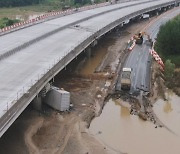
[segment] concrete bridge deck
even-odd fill
[[[149,1],[147,0],[141,0],[137,1],[119,4],[95,9],[77,13],[42,23],[4,35],[0,37],[0,56],[8,52],[11,53],[0,60],[0,112],[0,136],[4,135],[3,134],[19,115],[38,93],[48,81],[61,70],[80,53],[96,39],[110,30],[122,23],[127,19],[129,19],[146,12],[169,5],[174,3],[176,1],[168,0]]]

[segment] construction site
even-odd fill
[[[26,154],[31,153],[38,154],[51,154],[55,153],[72,154],[142,154],[162,153],[167,154],[171,153],[176,154],[180,154],[180,139],[177,133],[180,125],[171,128],[172,124],[163,120],[164,112],[169,113],[173,105],[171,104],[173,100],[178,107],[179,97],[165,87],[162,75],[163,64],[153,49],[153,42],[147,30],[156,21],[166,15],[162,15],[133,21],[121,27],[116,28],[101,38],[95,46],[91,48],[91,53],[83,52],[54,78],[53,86],[57,87],[70,93],[70,105],[68,110],[62,112],[54,109],[46,104],[43,104],[41,111],[36,111],[31,103],[28,107],[0,139],[0,153],[5,154],[17,154],[21,153]],[[132,77],[136,68],[129,67],[134,63],[128,63],[128,56],[134,51],[134,46],[137,46],[138,53],[140,58],[141,53],[140,48],[144,50],[147,48],[149,55],[151,55],[150,59],[143,57],[142,58],[147,60],[152,66],[146,70],[150,73],[139,81],[137,75],[137,84],[132,84]],[[165,100],[169,100],[165,107],[161,104]],[[161,110],[160,105],[165,110],[160,116]],[[141,47],[143,43],[147,47]],[[137,70],[142,77],[141,71]],[[168,144],[172,147],[163,146]],[[150,82],[146,83],[149,78]],[[179,115],[176,113],[174,117]]]

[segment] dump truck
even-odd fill
[[[121,80],[121,90],[130,90],[131,86],[131,73],[132,69],[130,68],[123,68],[122,71],[121,78],[120,82]]]

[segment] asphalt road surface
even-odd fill
[[[132,68],[131,79],[132,83],[130,93],[133,93],[140,90],[147,91],[151,90],[150,89],[150,71],[151,61],[151,57],[149,53],[149,50],[151,47],[150,43],[147,38],[144,38],[144,41],[142,45],[136,45],[136,46],[133,51],[131,51],[130,55],[129,55],[125,64],[124,67],[131,68]]]

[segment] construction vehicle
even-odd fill
[[[120,79],[121,83],[121,90],[130,90],[131,86],[131,75],[132,69],[130,68],[123,68],[121,76],[121,81]]]
[[[149,40],[150,43],[152,41],[149,35],[150,34],[148,34],[144,32],[140,32],[136,35],[134,35],[134,39],[136,40],[136,44],[140,44],[141,45],[142,44],[144,39],[144,35],[146,35],[148,40]]]

